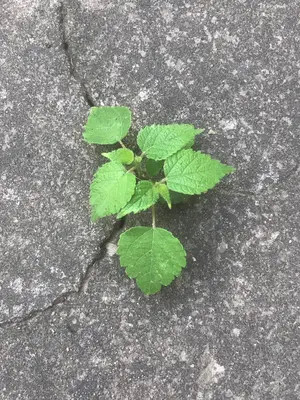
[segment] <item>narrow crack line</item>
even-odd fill
[[[19,317],[15,317],[7,321],[0,323],[0,328],[6,328],[4,327],[20,324],[30,320],[43,313],[50,310],[55,308],[58,305],[63,303],[73,294],[77,293],[78,292],[74,290],[72,291],[68,291],[61,294],[55,299],[54,300],[50,305],[43,309],[37,309],[33,310],[24,316],[20,318]]]
[[[65,303],[72,295],[79,295],[86,290],[87,285],[95,268],[95,264],[103,259],[107,253],[107,244],[115,238],[118,233],[122,230],[125,224],[125,216],[121,219],[116,221],[110,233],[103,239],[99,245],[100,249],[98,253],[87,267],[80,279],[78,289],[65,292],[61,294],[48,306],[42,309],[36,309],[31,311],[23,317],[15,317],[7,321],[0,323],[0,328],[20,324],[33,319],[39,315],[50,310],[54,309],[57,305]],[[67,11],[63,2],[61,2],[58,8],[59,28],[62,45],[69,68],[69,75],[74,78],[79,85],[83,98],[90,107],[96,106],[95,102],[92,98],[87,89],[85,84],[79,75],[75,68],[72,54],[66,31],[66,25]]]
[[[48,311],[54,309],[59,305],[64,303],[73,295],[79,296],[83,292],[84,292],[95,268],[96,263],[104,259],[107,254],[107,244],[113,240],[117,235],[124,227],[125,223],[125,216],[121,219],[116,221],[113,227],[108,235],[100,242],[99,247],[100,248],[98,253],[88,265],[83,275],[81,276],[77,290],[73,290],[67,291],[59,295],[50,305],[45,308],[41,309],[36,309],[31,311],[23,317],[15,317],[7,321],[0,323],[0,328],[4,328],[8,326],[18,325],[33,319],[39,315]]]
[[[80,294],[84,291],[85,291],[87,284],[90,279],[95,267],[95,264],[103,259],[107,254],[107,244],[111,242],[124,227],[125,225],[126,218],[124,217],[115,222],[113,227],[109,235],[103,239],[99,246],[100,246],[100,251],[88,266],[83,276],[81,277],[78,290],[77,291],[78,294]]]
[[[66,31],[66,25],[67,11],[65,7],[63,2],[61,2],[59,8],[58,6],[59,27],[62,45],[65,55],[67,61],[69,66],[69,73],[76,81],[80,86],[81,93],[83,97],[87,104],[91,107],[96,106],[95,102],[88,91],[86,86],[76,70],[73,59],[72,53]]]

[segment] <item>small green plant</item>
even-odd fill
[[[156,226],[155,205],[160,197],[171,208],[172,198],[176,192],[186,195],[192,195],[204,193],[215,186],[224,176],[234,171],[233,167],[223,164],[207,155],[191,149],[194,143],[195,135],[202,133],[205,129],[195,129],[193,125],[187,124],[153,125],[144,127],[138,134],[137,143],[142,153],[137,155],[123,144],[122,140],[127,134],[131,125],[131,112],[128,107],[92,107],[90,112],[83,136],[88,143],[105,145],[119,143],[122,147],[102,155],[111,160],[100,167],[95,174],[90,187],[90,201],[93,221],[112,214],[117,214],[117,218],[121,218],[130,213],[137,213],[152,207],[152,226],[139,226],[129,229],[120,235],[117,252],[120,257],[120,263],[130,278],[135,278],[138,286],[145,294],[153,294],[159,291],[162,286],[168,286],[186,265],[186,253],[180,241],[165,229]]]

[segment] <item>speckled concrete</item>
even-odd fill
[[[62,43],[61,18],[57,3],[49,6],[47,2],[2,1],[0,6],[1,20],[0,58],[1,72],[0,89],[1,103],[0,107],[1,133],[0,187],[0,266],[0,324],[15,319],[21,318],[34,310],[46,308],[61,294],[78,289],[81,276],[92,261],[100,243],[111,228],[111,221],[104,221],[92,227],[89,217],[87,193],[90,179],[99,159],[94,150],[81,141],[81,128],[90,107],[81,93],[81,87],[70,74],[70,69]]]
[[[14,0],[1,2],[1,79],[0,83],[3,160],[1,164],[1,239],[0,306],[2,322],[0,326],[0,400],[79,399],[232,400],[300,400],[299,369],[299,265],[300,261],[299,114],[299,68],[300,64],[299,1],[270,0],[266,2],[241,0],[223,1],[128,1],[74,0],[59,2]],[[191,122],[208,129],[197,141],[197,148],[237,167],[237,172],[207,194],[170,210],[162,206],[158,211],[158,225],[169,228],[183,243],[188,253],[188,266],[174,284],[156,296],[145,297],[125,275],[115,254],[117,235],[111,218],[92,227],[89,222],[87,192],[90,177],[99,160],[99,150],[87,147],[81,140],[81,128],[89,107],[93,104],[126,104],[134,110],[134,127],[127,142],[131,142],[137,129],[147,123],[177,121]],[[151,216],[147,212],[126,219],[126,225],[149,224]],[[106,254],[98,248],[103,240],[109,240]]]

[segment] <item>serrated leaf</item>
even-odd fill
[[[121,163],[113,162],[109,162],[100,167],[95,174],[90,187],[90,204],[92,208],[92,220],[94,221],[99,218],[119,212],[121,208],[125,206],[133,195],[135,189],[136,179],[135,175],[127,172],[123,165]]]
[[[180,275],[181,271],[186,265],[186,253],[180,241],[165,229],[139,226],[132,228],[121,234],[117,252],[120,256],[120,262],[121,266],[126,268],[127,275],[131,278],[135,278],[138,286],[145,294],[153,294],[159,291],[162,285],[167,286],[172,282],[174,278]]]
[[[172,206],[173,205],[185,203],[193,196],[169,190],[170,198]],[[162,204],[163,203],[165,203],[165,201],[162,197],[160,198],[159,198],[158,202]]]
[[[167,203],[169,208],[171,209],[171,201],[169,189],[168,189],[167,185],[162,183],[157,183],[156,186],[158,192]]]
[[[199,131],[200,130],[195,129],[193,125],[185,124],[172,124],[168,125],[155,125],[147,126],[140,131],[137,138],[137,142],[142,152],[146,154],[148,158],[156,160],[163,160],[180,150],[190,142]]]
[[[146,162],[146,168],[147,172],[151,178],[152,177],[156,176],[159,173],[163,166],[164,161],[163,160],[155,161],[157,160],[147,159]]]
[[[94,144],[112,144],[116,143],[126,136],[131,125],[131,112],[129,108],[116,106],[114,107],[92,107],[90,111],[83,135],[84,139],[89,143]]]
[[[170,190],[190,195],[203,193],[212,188],[227,174],[234,172],[234,168],[228,165],[223,164],[217,160],[212,159],[209,155],[194,151],[190,149],[188,150],[182,150],[167,159],[164,164],[164,170],[167,181],[167,184]]]
[[[177,204],[184,203],[188,201],[190,197],[190,195],[188,195],[181,193],[170,190],[169,191],[172,205],[173,204]]]
[[[134,194],[130,200],[120,212],[117,216],[118,219],[132,212],[136,213],[140,211],[145,210],[155,204],[159,197],[158,193],[155,187],[152,182],[148,181],[140,181],[136,186]]]
[[[111,160],[111,161],[115,161],[128,165],[132,163],[134,159],[134,152],[129,149],[125,148],[122,148],[118,149],[108,153],[102,153],[103,156]]]
[[[194,146],[195,142],[195,135],[194,138],[188,143],[184,146],[184,149],[188,149]],[[197,135],[198,134],[200,134],[204,132],[206,130],[202,128],[203,129],[198,129]]]

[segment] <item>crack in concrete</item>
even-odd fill
[[[88,265],[85,271],[81,276],[79,282],[77,290],[72,290],[62,293],[48,306],[42,309],[36,309],[31,311],[23,317],[15,317],[7,321],[0,323],[0,328],[4,328],[10,326],[17,325],[33,319],[37,316],[50,310],[54,309],[57,305],[65,303],[72,295],[76,295],[80,296],[81,293],[86,291],[87,286],[90,279],[95,268],[96,263],[104,259],[107,254],[107,244],[114,240],[118,233],[121,232],[124,227],[125,223],[125,218],[116,221],[112,229],[108,235],[103,239],[99,245],[100,249],[98,253]]]
[[[23,317],[16,317],[1,323],[0,321],[0,328],[18,325],[33,319],[39,315],[51,310],[55,309],[58,305],[63,304],[73,295],[79,296],[86,291],[88,283],[95,268],[96,263],[104,259],[107,254],[107,244],[113,240],[124,227],[126,216],[120,220],[116,221],[110,233],[103,239],[99,245],[100,249],[98,253],[88,265],[84,273],[80,278],[77,290],[72,290],[64,292],[54,299],[51,304],[44,308],[39,309],[35,309],[31,311]],[[62,47],[69,67],[69,73],[79,85],[83,98],[90,107],[96,106],[95,102],[88,91],[86,86],[76,69],[74,64],[73,57],[66,31],[66,25],[67,11],[63,2],[61,2],[58,8],[59,26]],[[258,192],[246,191],[241,190],[237,191],[227,191],[223,189],[220,190],[221,193],[231,194],[233,193],[240,196],[260,196],[268,190],[273,188],[292,177],[299,168],[299,163],[297,163],[288,173],[272,184],[264,188]]]
[[[100,250],[87,267],[84,274],[81,275],[77,290],[71,290],[61,294],[47,307],[40,309],[36,309],[31,311],[23,317],[15,317],[7,321],[0,323],[0,328],[4,328],[10,326],[20,324],[33,319],[38,315],[53,309],[58,305],[64,303],[73,295],[79,295],[87,290],[87,286],[97,262],[102,260],[106,256],[107,252],[106,245],[115,238],[118,233],[122,230],[125,224],[125,217],[120,220],[116,221],[110,233],[99,243]],[[81,94],[88,105],[92,107],[96,105],[88,91],[85,84],[76,70],[66,31],[66,25],[67,11],[63,2],[61,2],[58,8],[58,18],[61,43],[67,61],[69,66],[69,73],[80,86]]]
[[[126,218],[124,216],[123,218],[118,220],[115,222],[113,227],[108,236],[103,239],[99,246],[100,250],[92,262],[88,265],[86,270],[80,281],[79,286],[77,293],[80,295],[81,293],[86,291],[87,285],[89,280],[90,280],[95,264],[103,259],[107,254],[107,244],[111,242],[116,237],[118,233],[122,231],[125,225]]]
[[[66,25],[67,11],[65,7],[63,2],[61,2],[59,8],[58,6],[59,27],[61,39],[62,47],[64,51],[69,67],[69,73],[76,81],[80,86],[81,93],[84,99],[89,106],[93,107],[97,105],[88,91],[86,85],[76,70],[73,59],[73,57],[66,31]]]

